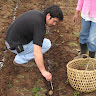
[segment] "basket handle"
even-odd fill
[[[92,63],[93,67],[93,70],[95,70],[93,61],[90,60],[91,58],[86,54],[82,54],[81,57],[85,59],[88,59],[89,60],[87,64],[86,68],[84,69],[87,70],[88,68],[90,63]]]
[[[82,54],[81,57],[82,58],[86,59],[87,58],[91,58],[86,54]]]
[[[90,62],[90,60],[87,64],[85,71],[86,70],[87,70],[89,66]],[[93,62],[91,60],[91,62],[93,66],[93,70],[95,70]]]
[[[88,55],[84,54],[83,57],[84,58],[88,59],[89,61],[88,62],[85,70],[87,70],[89,66],[89,65],[91,62],[93,66],[93,70],[95,70],[93,61],[91,59]]]

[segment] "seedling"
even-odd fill
[[[80,94],[80,92],[76,92],[75,90],[74,95],[75,96],[81,95]]]
[[[17,83],[20,81],[16,80],[17,81],[13,81]]]
[[[43,88],[33,86],[35,87],[32,89],[31,90],[31,94],[34,94],[34,96],[39,96],[39,94],[38,94]]]
[[[24,78],[24,76],[22,75],[18,75],[18,78]]]
[[[67,81],[66,79],[65,84],[68,84],[69,80],[67,77]]]
[[[74,32],[74,34],[73,32],[74,36],[78,37],[78,33]]]
[[[55,28],[53,31],[57,31]]]
[[[65,35],[60,35],[60,37],[63,37]]]
[[[59,88],[56,90],[60,91],[62,89],[60,85]]]
[[[64,43],[64,41],[61,42]]]
[[[73,45],[76,47],[78,47],[78,44],[71,42],[68,44]]]
[[[15,10],[12,8],[9,10],[12,12]]]
[[[72,1],[69,2],[72,4]]]
[[[12,83],[11,85],[9,81],[8,87],[11,87],[12,85]]]
[[[24,91],[28,92],[29,90],[24,87],[23,90]]]

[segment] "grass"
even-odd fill
[[[24,76],[22,75],[18,75],[18,78],[24,78]]]
[[[68,84],[69,83],[69,79],[67,77],[67,81],[66,79],[65,84]]]
[[[74,3],[70,0],[70,4]]]
[[[15,10],[12,8],[9,10],[12,12]]]
[[[13,82],[17,83],[20,81],[16,80]]]
[[[74,32],[74,34],[73,32],[74,36],[78,37],[80,35],[78,33]]]
[[[18,2],[20,0],[13,0],[13,2]]]
[[[59,65],[56,61],[56,64],[55,62],[57,68]]]
[[[59,86],[57,90],[59,91],[62,90],[61,86]]]
[[[64,37],[64,35],[60,35],[60,37]]]
[[[69,45],[74,45],[72,46],[78,47],[79,45],[73,42],[70,42]]]
[[[53,31],[57,31],[55,28]]]
[[[73,95],[76,96],[80,95],[80,92],[78,92],[74,91]]]
[[[64,43],[64,41],[61,42]]]
[[[8,87],[12,87],[12,85],[9,81]]]
[[[42,89],[43,91],[43,88],[34,86],[31,90],[31,94],[34,94],[34,96],[39,96],[39,93]]]

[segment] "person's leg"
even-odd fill
[[[90,33],[89,32],[89,37],[87,41],[88,51],[89,49],[89,55],[92,59],[93,58],[95,57],[96,47],[96,23],[95,22],[91,22]]]
[[[44,38],[42,46],[42,50],[41,50],[43,54],[49,50],[51,46],[51,41],[48,39]]]
[[[27,50],[25,50],[25,57],[27,61],[28,59],[28,61],[34,58],[33,46],[33,42],[31,42],[27,48]],[[42,51],[41,49],[42,54],[43,54],[49,50],[51,46],[51,41],[48,39],[44,38],[42,46]]]
[[[85,21],[85,19],[81,18],[81,30],[79,34],[79,43],[82,44],[86,44],[86,43],[88,39],[90,30],[91,22],[89,21]]]
[[[12,51],[14,50],[9,50],[12,52],[18,55],[15,56],[15,57],[14,61],[19,64],[29,63],[28,62],[28,61],[33,59],[34,57],[33,46],[33,42],[32,40],[29,44],[23,45],[24,51],[20,53],[17,53],[16,50]],[[42,51],[41,49],[42,53],[44,53],[50,49],[51,45],[51,43],[49,39],[44,38],[42,46]],[[7,48],[8,48],[8,47],[7,46]]]
[[[87,44],[86,43],[89,35],[90,27],[90,21],[85,21],[85,19],[81,18],[81,30],[79,34],[79,38],[80,48],[80,52],[77,57],[73,58],[76,59],[83,57],[82,56],[82,54],[87,54]]]

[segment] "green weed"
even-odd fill
[[[64,43],[64,41],[61,42]]]
[[[63,37],[65,35],[60,35],[60,37]]]
[[[55,28],[53,31],[57,31]]]
[[[40,80],[39,78],[36,82],[36,83],[40,82]]]
[[[14,82],[18,83],[20,81],[16,80]]]
[[[12,85],[9,81],[8,87],[12,87]]]
[[[69,83],[69,79],[67,77],[67,81],[66,79],[65,84],[68,84]]]
[[[80,92],[76,92],[75,90],[74,95],[75,96],[81,95],[80,94]]]
[[[24,76],[22,75],[18,75],[18,78],[24,78]]]
[[[71,5],[73,2],[70,0]]]
[[[79,45],[73,42],[68,43],[71,45],[74,45],[76,47],[80,46]]]
[[[34,94],[34,96],[39,96],[39,94],[38,94],[43,88],[38,87],[34,86],[35,87],[31,89],[31,94]]]
[[[60,91],[58,90],[62,90],[61,86],[59,86],[57,90]]]
[[[15,10],[12,8],[9,10],[12,12]]]
[[[24,87],[23,90],[24,91],[28,92],[29,90]]]
[[[80,35],[78,33],[74,32],[74,34],[73,32],[74,36],[78,37]]]

